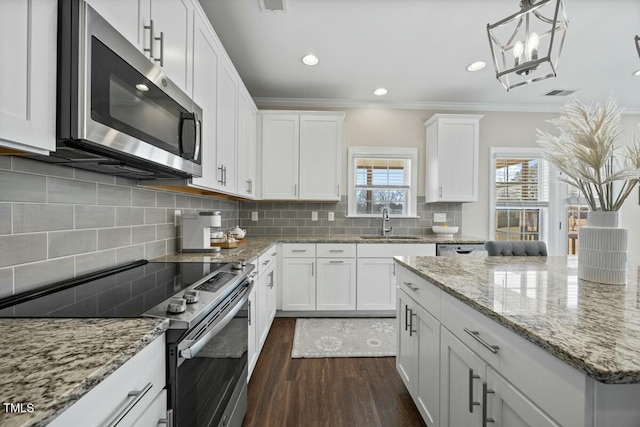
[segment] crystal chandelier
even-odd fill
[[[521,10],[493,24],[487,24],[487,30],[497,79],[507,90],[552,77],[555,77],[566,34],[568,23],[564,6],[562,0],[521,0],[520,4]]]

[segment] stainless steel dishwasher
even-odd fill
[[[436,244],[436,256],[487,256],[487,252],[484,247],[484,244]]]

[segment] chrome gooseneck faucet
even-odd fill
[[[381,210],[382,216],[381,230],[381,234],[382,236],[386,236],[386,232],[387,233],[391,232],[393,228],[392,226],[387,229],[385,225],[386,222],[390,220],[388,213],[388,206],[384,206]]]

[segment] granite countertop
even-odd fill
[[[155,339],[164,333],[168,326],[168,319],[0,319],[3,342],[3,351],[0,357],[0,400],[4,403],[22,403],[25,413],[7,413],[4,407],[0,409],[0,425],[4,427],[45,426],[90,390]],[[33,412],[26,412],[28,403],[33,405]]]
[[[247,245],[232,249],[224,249],[219,253],[196,252],[188,253],[176,253],[152,259],[156,262],[231,262],[241,260],[250,262],[258,257],[270,246],[275,243],[347,243],[370,244],[388,244],[392,243],[401,244],[482,244],[486,240],[469,236],[455,235],[451,238],[439,237],[435,235],[427,236],[417,236],[405,239],[399,239],[392,235],[388,238],[380,238],[370,239],[355,235],[329,235],[325,236],[311,235],[289,235],[285,236],[247,236]]]
[[[397,262],[483,314],[489,317],[598,381],[611,384],[640,383],[640,267],[634,264],[629,266],[626,286],[598,284],[577,279],[577,261],[568,261],[563,257],[396,257]]]

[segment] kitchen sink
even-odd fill
[[[422,237],[420,236],[400,236],[396,235],[390,236],[372,235],[368,235],[366,236],[360,236],[361,239],[372,240],[385,240],[389,239],[394,240],[413,240],[422,239]]]

